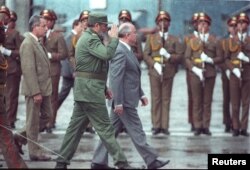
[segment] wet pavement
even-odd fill
[[[144,107],[138,106],[138,112],[142,121],[143,127],[147,135],[147,140],[149,144],[156,148],[160,156],[165,158],[170,159],[170,163],[163,168],[172,169],[207,169],[207,161],[209,153],[223,153],[227,154],[242,153],[250,153],[250,137],[242,137],[244,136],[234,137],[228,133],[224,133],[224,126],[222,123],[222,94],[220,73],[217,75],[212,107],[212,116],[210,129],[212,133],[212,136],[207,136],[203,135],[196,137],[190,131],[190,126],[187,119],[187,96],[185,70],[180,69],[175,78],[172,96],[170,116],[170,135],[166,136],[162,134],[156,136],[152,136],[151,131],[151,124],[150,105]],[[52,161],[44,162],[29,161],[27,146],[23,146],[24,152],[23,158],[30,168],[54,168],[55,164],[54,158],[55,159],[62,142],[64,134],[71,116],[73,107],[73,96],[71,92],[67,99],[59,110],[56,122],[56,128],[52,134],[45,133],[41,133],[39,142],[52,156]],[[91,161],[95,147],[99,140],[98,135],[95,135],[86,133],[84,134],[76,152],[68,168],[77,168],[86,169],[90,168]],[[133,145],[129,137],[124,133],[118,136],[118,140],[128,159],[128,160],[133,166],[138,167],[145,166],[145,164]],[[18,119],[15,131],[21,128],[25,122],[25,105],[23,96],[19,97]],[[144,91],[150,101],[150,92],[149,79],[147,73],[147,69],[142,69],[142,82]],[[0,156],[0,163],[5,167],[7,167],[1,154]],[[113,166],[111,157],[109,166]]]

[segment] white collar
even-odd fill
[[[199,35],[198,33],[195,29],[193,33],[195,36],[196,37],[197,37],[198,39]]]
[[[77,32],[76,31],[72,29],[71,32],[75,35],[77,35]]]
[[[131,47],[126,43],[121,40],[118,41],[127,47],[126,48],[130,51],[131,51]]]
[[[168,37],[168,32],[164,32],[164,39],[166,40]],[[162,38],[163,34],[160,30],[159,32],[159,33]]]
[[[238,32],[238,34],[237,32],[239,40],[243,42],[245,39],[247,35],[247,33],[246,32],[241,34],[241,33]]]
[[[204,33],[206,34],[199,33],[199,37],[203,42],[207,42],[209,35],[209,33]]]
[[[37,36],[35,36],[31,31],[30,34],[37,42],[38,40]]]
[[[46,38],[48,38],[51,32],[53,32],[53,30],[51,29],[49,29],[46,34]]]

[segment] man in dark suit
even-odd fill
[[[29,21],[30,27],[31,32],[28,33],[22,43],[20,49],[21,66],[23,77],[21,92],[25,96],[26,108],[26,127],[20,133],[29,139],[28,141],[19,135],[15,135],[16,143],[20,145],[28,143],[28,147],[30,160],[39,161],[39,160],[46,161],[52,158],[46,155],[42,148],[36,144],[38,141],[38,137],[40,125],[49,120],[52,114],[51,98],[52,90],[51,71],[50,66],[50,62],[46,50],[38,40],[46,35],[47,29],[46,20],[36,15],[31,17]]]
[[[148,104],[148,100],[144,93],[142,89],[140,80],[141,72],[139,63],[136,57],[131,48],[136,42],[136,30],[135,26],[131,23],[122,23],[119,28],[119,39],[120,41],[116,50],[115,57],[111,59],[110,64],[110,70],[109,75],[110,87],[113,94],[111,114],[111,120],[115,129],[116,137],[123,126],[125,127],[127,132],[132,139],[135,146],[147,165],[148,169],[154,169],[162,167],[168,163],[169,163],[169,160],[159,160],[155,149],[148,145],[146,141],[146,136],[143,130],[141,122],[136,108],[140,99],[142,103],[142,106],[146,106]],[[104,143],[101,142],[98,146],[96,151],[92,162],[95,164],[106,165],[108,164],[108,152],[105,147]]]

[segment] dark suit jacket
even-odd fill
[[[136,57],[125,45],[120,42],[119,43],[115,53],[115,56],[110,62],[109,78],[111,91],[113,92],[113,104],[116,105],[122,104],[124,106],[122,107],[127,107],[134,108],[138,106],[138,103],[140,99],[144,94],[144,93],[141,87],[141,72],[139,63]]]

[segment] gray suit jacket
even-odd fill
[[[51,75],[50,66],[50,62],[48,58],[46,49],[41,46],[37,40],[28,33],[26,37],[22,43],[20,49],[21,67],[23,75],[22,88],[21,90],[23,95],[28,96],[32,96],[39,93],[44,96],[48,96],[51,95],[52,91]]]
[[[61,72],[61,76],[69,78],[73,78],[73,74],[74,72],[73,68],[72,68],[69,60],[69,56],[67,56],[67,58],[63,60],[61,60],[61,66],[62,64]],[[72,36],[74,35],[72,31],[70,32],[65,36],[65,39],[68,49],[69,52],[70,47],[72,44]]]
[[[123,107],[128,107],[133,108],[137,107],[140,99],[144,94],[144,93],[141,87],[141,72],[139,63],[136,57],[125,45],[120,42],[119,43],[115,53],[115,57],[110,60],[109,80],[110,84],[111,91],[113,92],[113,102],[112,102],[114,106],[122,103]]]

